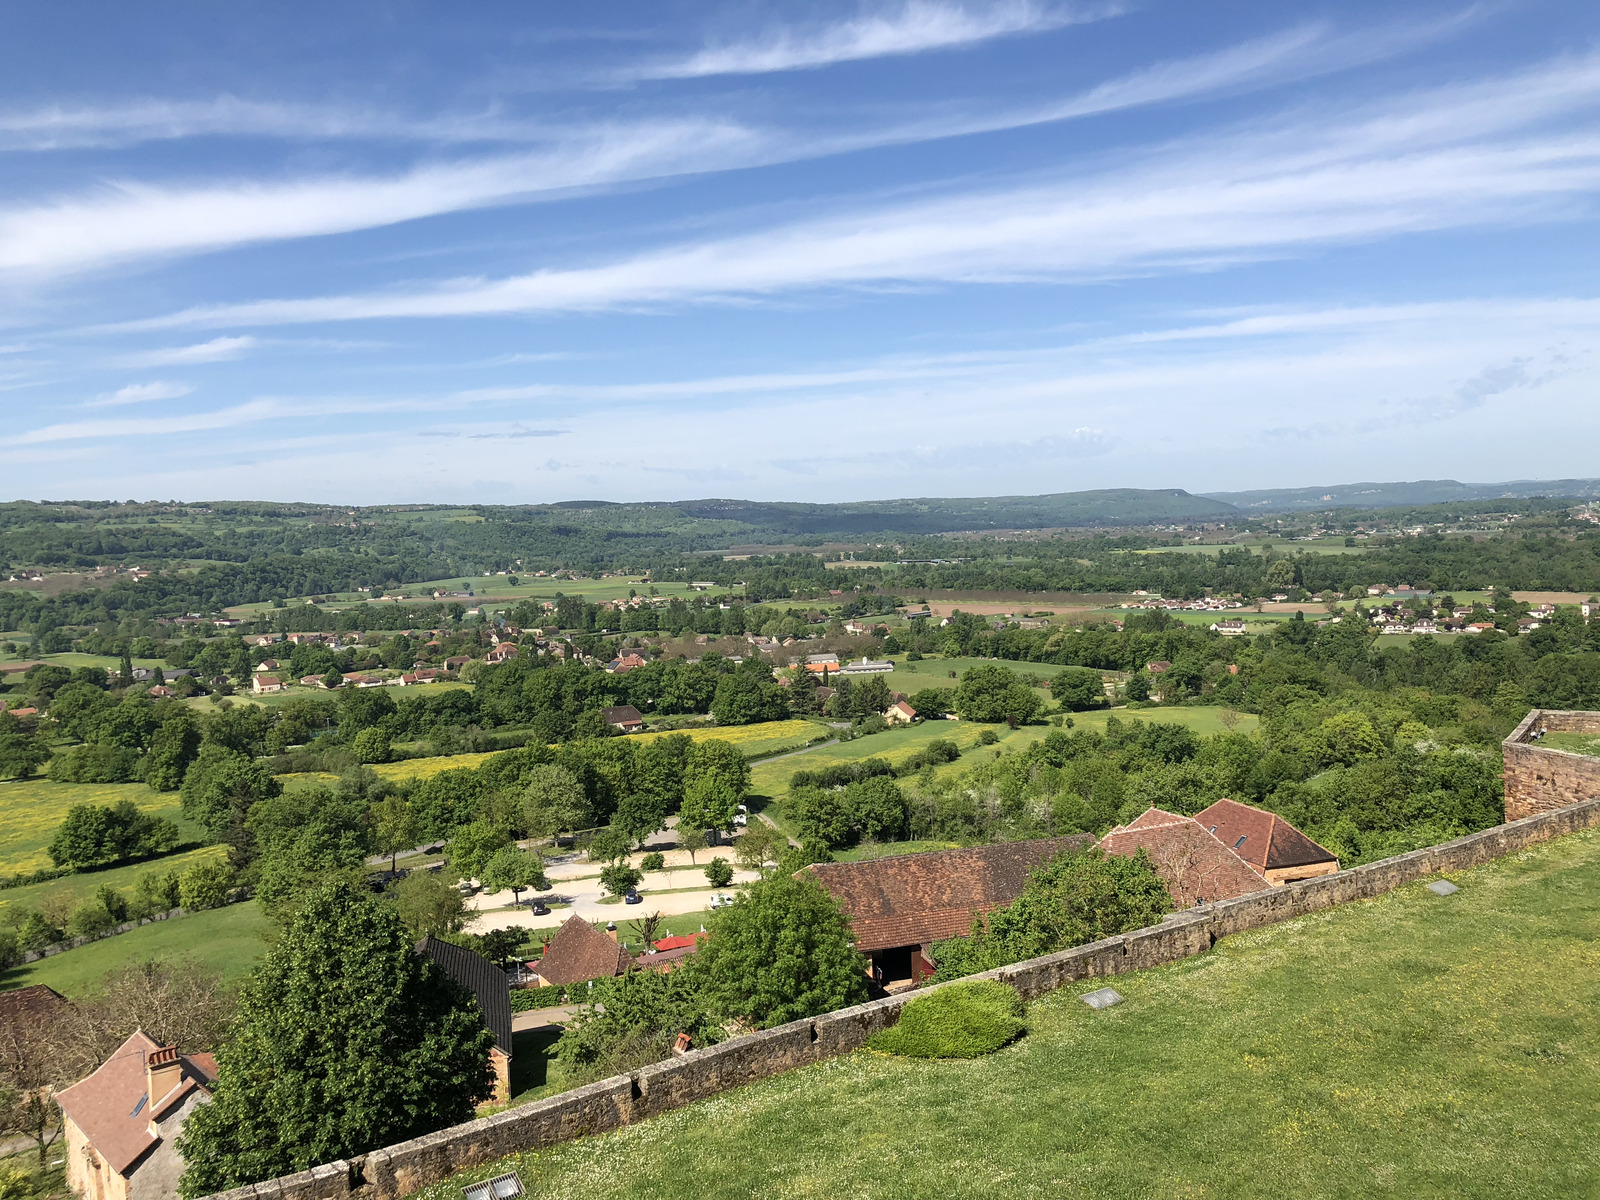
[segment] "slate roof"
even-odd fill
[[[1132,857],[1142,847],[1179,908],[1227,899],[1266,889],[1269,885],[1263,875],[1192,818],[1152,808],[1126,826],[1115,828],[1099,840],[1106,853]]]
[[[553,936],[535,970],[548,984],[567,984],[620,975],[632,961],[631,956],[615,941],[580,917],[574,915],[564,923]]]
[[[1265,871],[1326,862],[1338,862],[1335,855],[1314,841],[1276,814],[1224,798],[1195,815],[1194,819],[1258,871]]]
[[[1018,898],[1031,872],[1063,851],[1093,844],[1091,836],[1072,836],[888,857],[867,862],[814,864],[802,869],[811,872],[850,917],[858,948],[864,952],[926,943],[969,933],[974,914],[984,914]]]
[[[513,1043],[508,979],[504,971],[476,952],[435,938],[430,934],[417,943],[416,951],[430,959],[448,975],[476,995],[486,1027],[494,1034],[497,1047],[510,1057]]]
[[[179,1057],[182,1069],[179,1083],[164,1097],[149,1097],[146,1058],[153,1052],[164,1049],[141,1031],[136,1031],[93,1073],[55,1096],[64,1113],[84,1132],[95,1151],[116,1171],[125,1175],[162,1139],[149,1131],[152,1119],[167,1111],[196,1088],[209,1091],[217,1070],[214,1058],[207,1053]]]

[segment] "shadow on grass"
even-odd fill
[[[510,1075],[510,1087],[513,1103],[531,1099],[548,1090],[559,1081],[562,1071],[554,1056],[554,1045],[563,1032],[559,1026],[544,1026],[539,1028],[515,1032],[513,1036],[513,1051]]]

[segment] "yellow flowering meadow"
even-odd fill
[[[0,783],[0,874],[8,875],[51,867],[46,849],[70,807],[85,803],[109,806],[129,798],[142,810],[174,820],[178,815],[179,803],[176,793],[156,794],[143,784],[78,784],[35,780]]]

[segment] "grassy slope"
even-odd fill
[[[1103,981],[1086,982],[1031,1006],[1032,1034],[994,1057],[964,1062],[908,1061],[866,1052],[780,1076],[621,1131],[521,1157],[515,1163],[532,1197],[743,1197],[751,1195],[945,1197],[1305,1197],[1460,1196],[1572,1197],[1600,1190],[1600,1150],[1581,1115],[1600,1106],[1600,1027],[1590,1019],[1600,990],[1600,833],[1593,830],[1457,876],[1462,892],[1441,900],[1417,884],[1385,897],[1225,940],[1204,957],[1114,980],[1128,1003],[1096,1014],[1075,998]],[[460,1177],[424,1193],[431,1200],[459,1197]],[[499,1163],[462,1178],[488,1176],[512,1164]]]
[[[145,784],[71,784],[41,780],[0,783],[0,875],[51,867],[46,849],[69,808],[75,804],[88,803],[108,806],[129,798],[142,810],[173,820],[185,839],[198,839],[199,830],[180,816],[178,793],[154,793]]]
[[[138,877],[147,872],[165,873],[175,869],[181,872],[196,862],[209,858],[226,856],[226,846],[211,845],[124,866],[68,875],[56,880],[15,888],[0,890],[0,917],[17,910],[33,908],[60,900],[69,908],[97,891],[104,884],[123,891],[132,887]]]
[[[46,984],[71,998],[93,990],[105,975],[127,963],[153,958],[174,959],[187,957],[220,971],[231,982],[248,972],[267,949],[265,934],[273,927],[255,902],[247,902],[163,922],[159,922],[12,970],[0,977],[0,987],[7,988]]]

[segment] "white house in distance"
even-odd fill
[[[1245,626],[1243,621],[1238,619],[1226,619],[1214,623],[1210,626],[1211,630],[1225,636],[1242,636],[1245,632]]]
[[[864,657],[860,660],[849,662],[840,668],[839,675],[858,675],[885,674],[893,672],[895,666],[893,662],[888,660],[874,661]]]

